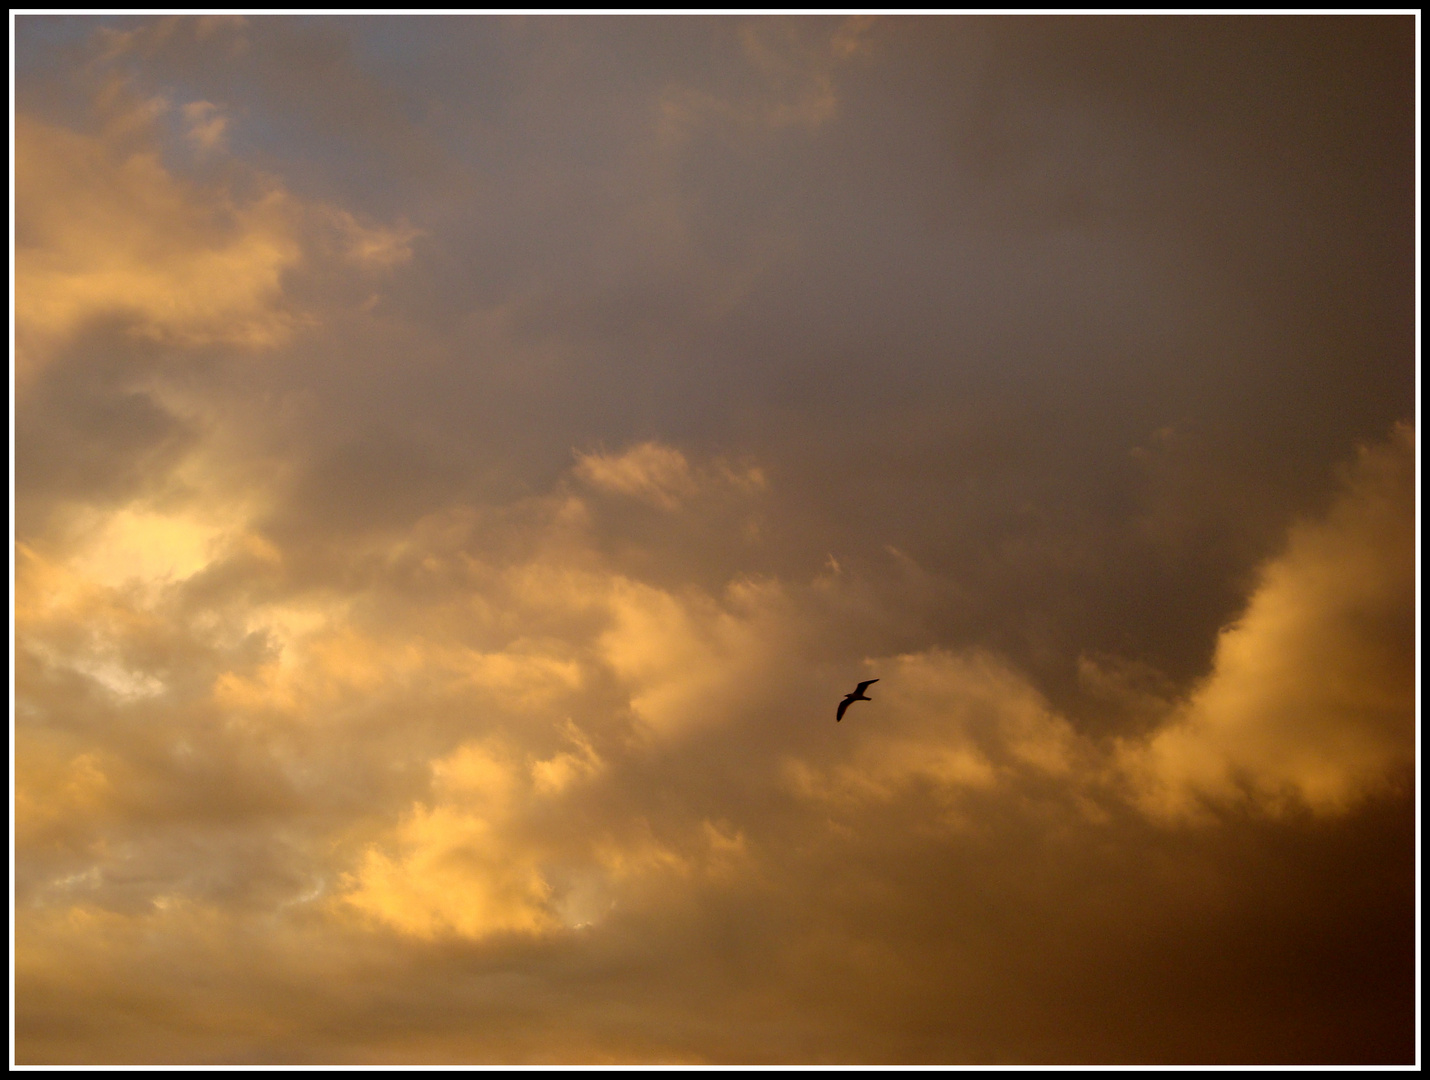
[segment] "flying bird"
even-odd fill
[[[852,702],[862,700],[866,701],[873,700],[865,695],[865,689],[879,679],[872,679],[859,683],[854,691],[846,695],[839,705],[836,716],[836,722],[841,720],[846,710]]]

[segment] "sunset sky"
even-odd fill
[[[1416,1059],[1417,524],[1416,17],[20,16],[14,18],[14,1059],[20,1063],[1409,1063]],[[875,677],[868,696],[834,722],[842,695]]]

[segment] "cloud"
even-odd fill
[[[385,270],[409,262],[413,255],[413,241],[424,235],[424,231],[403,223],[387,226],[375,223],[363,224],[350,212],[336,208],[324,207],[318,211],[328,219],[335,234],[341,238],[341,250],[344,257],[366,270],[375,271]]]
[[[415,807],[396,831],[395,841],[402,851],[395,860],[376,847],[369,848],[343,899],[358,910],[410,934],[426,938],[445,931],[474,938],[505,930],[540,930],[552,924],[544,905],[551,891],[536,866],[538,852],[512,839],[509,820],[519,768],[481,744],[467,744],[433,764],[434,786],[447,805]]]
[[[677,449],[652,442],[646,442],[633,447],[618,456],[594,453],[577,455],[576,475],[594,486],[645,500],[667,509],[672,509],[695,490],[695,483],[684,455]]]
[[[663,131],[669,136],[684,135],[701,124],[713,122],[728,127],[773,131],[796,127],[815,130],[837,117],[839,101],[835,77],[838,68],[868,50],[867,36],[875,20],[870,16],[849,16],[827,31],[833,20],[816,22],[763,17],[741,23],[738,34],[742,58],[757,75],[736,94],[714,92],[691,85],[676,84],[667,89],[661,101]]]
[[[767,486],[765,474],[759,466],[747,462],[735,465],[723,459],[712,461],[708,467],[694,470],[678,448],[653,441],[647,441],[633,446],[618,454],[598,452],[576,453],[575,476],[593,488],[626,496],[666,510],[674,510],[697,494],[714,492],[749,496],[765,490]]]
[[[17,18],[17,331],[25,376],[16,393],[15,784],[16,1054],[22,1062],[471,1063],[1402,1062],[1415,1053],[1413,435],[1367,447],[1328,497],[1329,465],[1410,410],[1413,20],[1272,20],[1250,37],[1227,23],[955,19],[66,19]],[[839,697],[868,677],[873,697],[833,722]]]
[[[1326,518],[1294,527],[1284,552],[1265,566],[1241,619],[1220,633],[1211,674],[1153,736],[1123,743],[1121,760],[1136,780],[1139,801],[1152,812],[1171,815],[1194,813],[1201,806],[1249,801],[1276,812],[1304,806],[1319,814],[1341,813],[1370,794],[1407,783],[1415,752],[1413,627],[1415,594],[1414,431],[1402,423],[1388,444],[1363,448]]]
[[[507,992],[527,1017],[506,1042],[475,1043],[439,1022],[429,1037],[463,1060],[487,1052],[515,1061],[711,1059],[709,1035],[657,1034],[695,1013],[732,1025],[760,994],[778,996],[790,1027],[724,1053],[806,1061],[824,1043],[838,1057],[920,1056],[865,1013],[868,1003],[917,1018],[919,994],[959,1002],[969,980],[987,988],[988,1002],[964,1006],[991,1030],[1022,1030],[997,1014],[1044,991],[1039,954],[1075,971],[1102,972],[1104,964],[1065,945],[1088,937],[1117,956],[1127,908],[1162,892],[1166,920],[1208,920],[1216,855],[1179,850],[1181,830],[1165,828],[1166,751],[1207,735],[1186,725],[1214,699],[1201,687],[1131,754],[1080,733],[1012,662],[987,649],[862,653],[837,616],[869,601],[845,575],[800,581],[735,580],[719,593],[645,583],[611,566],[596,545],[599,518],[622,504],[582,506],[559,481],[547,497],[502,508],[455,508],[345,555],[367,582],[336,597],[293,580],[261,602],[255,588],[292,571],[288,553],[236,526],[181,577],[157,556],[147,587],[79,558],[64,589],[40,581],[41,563],[22,561],[19,676],[27,707],[49,717],[91,717],[88,737],[47,746],[31,726],[20,734],[21,1031],[36,1033],[76,956],[109,956],[119,966],[152,962],[158,941],[207,956],[238,980],[231,994],[190,1016],[173,981],[156,986],[152,1015],[178,1017],[198,1049],[247,1029],[242,1046],[273,1045],[282,1012],[263,963],[306,985],[365,985],[386,970],[408,1024],[425,1024],[420,986],[455,965],[549,964],[555,981],[638,1006],[639,1030],[617,1035],[587,997],[560,1009],[533,987]],[[1250,603],[1243,625],[1258,628],[1263,594],[1300,596],[1296,642],[1375,627],[1342,614],[1395,596],[1394,543],[1403,543],[1407,431],[1393,447],[1368,450],[1326,520],[1301,527]],[[397,1033],[365,1028],[355,999],[314,989],[310,1006],[356,1038],[347,1054],[405,1056]],[[1322,745],[1356,739],[1370,716],[1347,710],[1334,671],[1299,694],[1320,709]],[[241,941],[275,918],[295,956],[244,959]],[[64,1045],[107,1046],[106,1054],[151,1059],[154,1049],[91,1033],[81,1045],[25,1037],[48,1060]],[[831,714],[854,669],[881,679],[837,728]],[[1296,590],[1329,587],[1331,566],[1360,568],[1344,603],[1326,605]],[[103,674],[104,656],[161,686],[141,701]],[[977,1036],[943,1032],[931,1056],[982,1056]],[[650,989],[620,988],[607,964],[643,964]],[[858,986],[864,1006],[833,1005],[819,986],[832,980]],[[1103,681],[1141,685],[1152,677],[1105,659]],[[680,454],[687,476],[720,476],[717,464]],[[1034,1010],[1074,1031],[1081,1020],[1045,1001]],[[1330,820],[1355,820],[1351,800],[1316,804]],[[1265,763],[1222,737],[1212,747],[1239,762]],[[366,975],[337,957],[376,950]],[[73,1001],[111,996],[105,975]],[[1124,801],[1121,769],[1132,770],[1135,802]],[[759,951],[759,980],[739,974]],[[1057,907],[1087,889],[1101,899]],[[1220,659],[1208,687],[1233,672]],[[1372,646],[1339,642],[1348,657]]]
[[[289,284],[296,272],[331,275],[342,263],[369,274],[388,270],[410,260],[412,242],[423,233],[407,224],[363,222],[346,209],[294,196],[277,180],[234,163],[205,179],[170,165],[162,127],[171,105],[163,98],[142,98],[117,74],[104,83],[95,101],[103,127],[94,135],[17,114],[16,336],[22,388],[83,330],[103,320],[118,320],[128,335],[166,347],[234,346],[269,350],[289,340],[296,327],[316,321],[311,288],[299,302]],[[203,157],[224,148],[229,118],[212,102],[195,100],[180,109],[188,142]]]
[[[277,187],[242,199],[224,191],[204,191],[170,173],[154,149],[128,150],[102,140],[21,116],[17,116],[17,266],[16,329],[22,366],[32,369],[57,342],[95,316],[118,315],[132,320],[133,332],[158,341],[193,345],[216,342],[261,346],[281,341],[291,329],[292,317],[281,305],[282,275],[300,259],[290,199]]]
[[[225,132],[228,122],[227,118],[221,114],[219,107],[210,102],[199,101],[190,103],[184,106],[182,111],[188,126],[187,135],[191,142],[202,152],[211,152],[225,148]]]
[[[824,775],[795,758],[786,763],[787,776],[803,796],[855,808],[870,801],[889,801],[914,786],[925,785],[938,792],[953,822],[959,820],[958,804],[961,793],[1022,786],[1021,774],[1057,777],[1075,787],[1074,764],[1086,771],[1091,747],[1083,746],[1066,720],[1056,715],[1025,677],[994,656],[977,650],[960,656],[937,650],[866,661],[867,670],[881,680],[869,691],[881,700],[879,735],[860,739],[856,753]]]

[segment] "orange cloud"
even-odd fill
[[[293,320],[281,305],[282,274],[301,259],[290,198],[277,186],[243,201],[222,190],[204,190],[174,176],[163,164],[156,149],[126,150],[103,139],[48,125],[21,115],[16,119],[16,330],[23,363],[35,364],[46,349],[90,318],[113,314],[132,320],[135,332],[154,339],[190,344],[221,342],[250,345],[270,345],[287,335]]]
[[[721,490],[749,496],[762,491],[767,487],[765,473],[755,464],[734,465],[724,460],[717,460],[699,468],[692,466],[679,448],[647,440],[620,453],[577,452],[573,475],[592,488],[629,497],[666,510],[674,510],[699,493]]]
[[[346,879],[351,886],[342,899],[349,906],[404,933],[430,938],[446,932],[473,939],[502,931],[536,931],[555,925],[546,905],[551,890],[539,871],[535,852],[506,828],[516,811],[523,777],[519,765],[494,747],[467,743],[450,755],[433,763],[434,785],[443,803],[434,807],[416,805],[387,842],[398,849],[394,857],[375,845],[368,848],[358,869]]]
[[[412,242],[423,233],[409,225],[361,222],[348,210],[294,197],[273,177],[230,171],[221,180],[199,182],[166,165],[160,120],[173,109],[164,97],[138,99],[124,80],[112,77],[94,103],[104,122],[97,134],[82,133],[19,114],[16,119],[16,340],[21,381],[45,364],[50,353],[89,320],[119,318],[133,336],[178,346],[218,344],[268,348],[285,342],[297,326],[315,320],[285,297],[285,276],[308,264],[343,265],[368,273],[386,271],[412,259]],[[179,108],[190,146],[202,156],[224,148],[229,120],[219,105],[197,100]]]
[[[576,475],[595,487],[640,499],[671,510],[695,490],[696,483],[686,458],[678,449],[653,442],[644,442],[618,455],[593,453],[577,455]]]
[[[962,793],[1021,787],[1031,777],[1050,777],[1067,786],[1070,797],[1092,779],[1093,750],[1018,671],[997,657],[980,649],[959,655],[935,648],[924,652],[865,661],[866,670],[881,680],[868,692],[879,700],[876,720],[852,710],[846,720],[856,727],[855,747],[844,761],[820,768],[798,759],[786,761],[785,778],[799,795],[832,805],[853,808],[870,801],[888,801],[919,785],[932,786],[953,812],[950,821],[958,820],[956,805]]]
[[[1138,803],[1157,815],[1193,815],[1206,804],[1252,803],[1277,813],[1301,805],[1321,814],[1341,813],[1366,796],[1405,781],[1415,753],[1413,628],[1415,595],[1414,431],[1401,424],[1388,445],[1363,448],[1328,516],[1293,528],[1285,551],[1267,565],[1241,619],[1220,634],[1211,675],[1159,730],[1146,739],[1123,742],[1120,762],[1134,780]]]

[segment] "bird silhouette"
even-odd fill
[[[862,700],[866,701],[873,700],[864,695],[865,689],[879,679],[872,679],[859,683],[854,691],[846,695],[839,705],[836,716],[836,722],[840,721],[849,705],[855,701]]]

